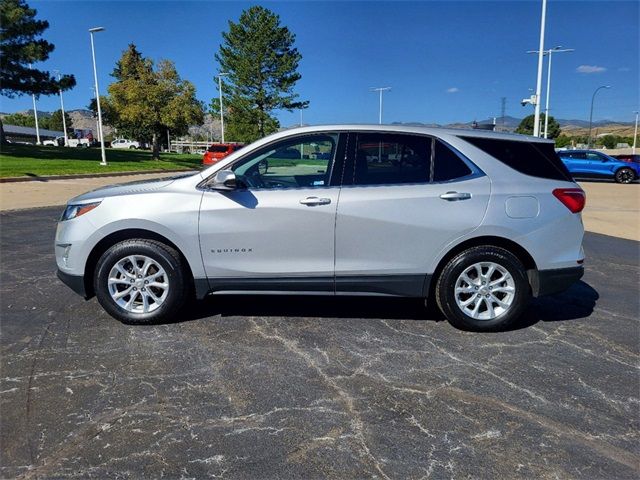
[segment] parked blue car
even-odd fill
[[[597,151],[587,150],[560,150],[557,153],[567,168],[574,178],[602,178],[613,179],[618,183],[623,183],[628,184],[640,178],[640,164],[625,162],[612,157]]]

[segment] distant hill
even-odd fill
[[[607,134],[625,136],[633,136],[634,130],[634,122],[617,122],[609,120],[593,121],[592,128],[592,132],[593,136]],[[567,119],[556,119],[561,127],[563,134],[571,137],[588,135],[589,122],[584,120]],[[437,124],[427,124],[419,122],[394,122],[391,124],[398,125],[434,127],[440,127],[460,129],[467,129],[472,128],[473,121],[466,122],[457,122],[443,125]],[[502,118],[496,116],[496,130],[501,131],[513,132],[523,119],[521,118],[505,116],[503,125]],[[479,124],[493,124],[493,118],[488,118],[475,121]]]

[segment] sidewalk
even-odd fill
[[[68,199],[83,193],[103,186],[157,178],[169,177],[178,173],[162,172],[144,174],[91,177],[92,178],[56,179],[49,180],[45,177],[39,180],[24,182],[14,182],[0,183],[0,211],[62,205],[66,204]]]
[[[587,206],[583,214],[585,230],[637,241],[640,241],[640,184],[623,185],[601,182],[583,182],[579,185],[587,192]],[[23,182],[0,183],[0,211],[60,205],[64,205],[68,199],[85,192],[106,185],[171,176],[169,172],[157,172],[152,174],[146,174],[59,180],[46,180]]]

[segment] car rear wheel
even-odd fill
[[[110,315],[126,324],[153,324],[170,320],[175,317],[187,298],[189,284],[181,258],[177,251],[157,241],[141,239],[133,239],[121,242],[108,249],[99,259],[94,278],[94,288],[99,302]]]
[[[134,149],[135,151],[136,147],[135,145],[131,145],[130,147],[129,145],[129,149]]]
[[[631,183],[635,179],[635,175],[634,171],[630,168],[623,167],[616,171],[615,176],[615,182],[625,184]]]
[[[482,331],[492,331],[505,329],[517,321],[530,299],[530,289],[524,266],[516,256],[502,248],[490,246],[478,246],[464,251],[452,258],[443,269],[436,285],[436,300],[441,310],[452,325],[463,330]]]

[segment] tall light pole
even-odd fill
[[[98,132],[100,137],[101,147],[101,159],[100,165],[106,166],[107,165],[105,148],[102,124],[102,120],[100,100],[95,54],[94,41],[94,33],[104,31],[104,27],[97,27],[89,29],[90,34],[92,55],[95,86],[96,101],[98,113]]]
[[[59,93],[61,105],[62,121],[63,125],[64,141],[64,147],[68,146],[68,137],[66,123],[65,113],[63,99],[62,90],[60,87],[59,92]],[[59,82],[61,77],[59,71],[56,70],[55,72],[57,76]]]
[[[37,138],[36,144],[39,145],[41,144],[40,136],[39,131],[39,127],[37,111],[35,94],[32,94],[32,98],[34,114],[36,133],[36,140]],[[32,65],[30,63],[28,68],[32,69]]]
[[[221,143],[225,143],[224,136],[224,124],[223,105],[222,78],[224,76],[228,76],[228,73],[224,72],[220,72],[217,76],[219,85],[219,98],[220,110],[221,132]]]
[[[369,89],[373,92],[379,92],[379,124],[382,124],[383,102],[383,92],[391,90],[391,87],[372,87]]]
[[[540,104],[542,77],[544,50],[544,41],[546,17],[546,12],[547,0],[542,0],[542,7],[541,22],[540,37],[538,53],[538,64],[537,75],[536,92],[535,96],[536,98],[534,120],[534,129],[533,136],[540,137]]]
[[[551,75],[552,59],[553,53],[572,52],[576,49],[563,49],[560,45],[553,48],[543,52],[544,55],[548,55],[548,68],[547,77],[546,98],[545,111],[544,134],[544,139],[548,138],[548,125],[549,111],[550,95]],[[526,53],[538,53],[538,51],[529,51]]]
[[[635,121],[634,138],[632,150],[632,154],[636,154],[636,147],[638,132],[638,123],[639,111],[635,111]]]
[[[94,117],[94,118],[96,122],[96,137],[95,137],[97,141],[100,141],[100,136],[99,127],[98,116]],[[93,98],[96,98],[96,91],[94,86],[92,86],[91,88],[90,86],[91,93],[92,91]]]
[[[610,89],[611,87],[612,86],[604,85],[606,86],[601,86],[596,89],[593,94],[592,97],[590,112],[589,127],[588,143],[587,147],[591,149],[591,142],[592,138],[591,134],[592,128],[592,124],[593,110],[595,97],[598,91],[602,89]]]

